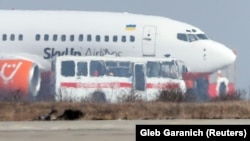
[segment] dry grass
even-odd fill
[[[0,121],[31,121],[36,117],[41,115],[48,114],[52,108],[58,109],[58,114],[62,114],[65,109],[75,109],[80,110],[86,114],[81,120],[103,120],[126,119],[130,120],[135,119],[245,119],[250,118],[250,101],[235,101],[217,102],[195,103],[189,103],[163,102],[157,101],[159,102],[131,102],[115,104],[93,103],[85,103],[57,102],[33,102],[35,103],[21,102],[16,103],[10,102],[0,102]]]
[[[131,102],[127,99],[120,103],[115,104],[105,103],[81,102],[76,103],[72,102],[52,102],[54,101],[47,102],[43,101],[37,102],[28,102],[24,100],[20,100],[16,99],[9,100],[5,99],[0,101],[0,121],[31,121],[35,118],[39,116],[48,114],[53,109],[57,109],[58,113],[57,115],[61,115],[65,109],[71,109],[83,111],[84,115],[80,120],[111,120],[122,119],[126,120],[141,119],[205,119],[250,119],[250,101],[242,100],[239,98],[242,93],[237,93],[232,96],[228,96],[217,99],[212,100],[205,102],[186,102],[182,94],[178,92],[174,95],[172,91],[170,92],[163,92],[156,101],[146,102],[141,101],[132,99]]]

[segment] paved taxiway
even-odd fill
[[[135,141],[135,125],[138,124],[250,124],[250,119],[239,119],[235,120],[233,119],[211,120],[180,120],[114,120],[106,121],[108,120],[98,121],[90,121],[86,120],[80,121],[34,121],[10,122],[0,122],[0,141],[35,141],[81,141],[85,140],[100,141]]]

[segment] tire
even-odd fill
[[[103,103],[107,102],[105,93],[98,91],[96,93],[95,91],[92,95],[91,101],[94,102]]]

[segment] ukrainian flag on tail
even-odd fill
[[[128,31],[132,31],[136,30],[136,25],[134,24],[130,24],[126,25],[126,28],[124,28]]]

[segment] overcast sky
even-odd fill
[[[144,14],[156,15],[168,17],[177,20],[189,23],[200,28],[212,39],[222,43],[229,47],[229,48],[237,50],[237,68],[236,85],[238,89],[244,89],[248,91],[250,88],[250,48],[249,44],[250,40],[250,15],[249,17],[250,9],[250,1],[248,0],[199,0],[0,0],[0,9],[15,9],[56,10],[68,10],[105,11],[126,12]],[[0,26],[1,24],[1,16],[0,18]]]

